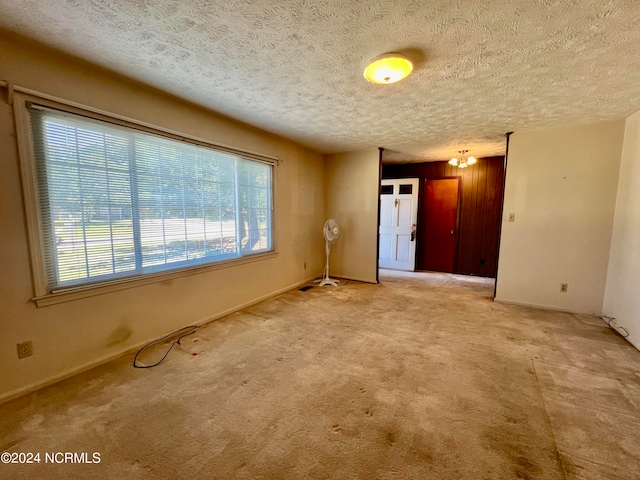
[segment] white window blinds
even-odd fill
[[[272,250],[272,165],[230,153],[69,113],[36,106],[29,106],[35,157],[39,207],[43,237],[48,291],[170,269],[180,268],[220,261]]]

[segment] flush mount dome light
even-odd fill
[[[374,58],[370,64],[364,69],[364,78],[370,82],[378,84],[389,84],[397,82],[407,77],[412,72],[413,66],[411,62],[404,56],[398,53],[387,53]]]

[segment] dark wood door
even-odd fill
[[[457,216],[459,192],[459,179],[453,179],[427,180],[426,205],[423,211],[424,233],[422,240],[422,257],[421,268],[427,270],[453,273],[454,269],[455,251],[457,232]]]

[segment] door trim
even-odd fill
[[[380,228],[379,228],[381,216],[381,187],[383,167],[382,159],[383,155],[384,149],[383,147],[379,147],[379,166],[378,189],[378,201],[377,224],[377,236],[376,259],[376,284],[379,284],[379,272],[380,268],[379,264],[380,248]]]
[[[498,273],[502,227],[504,212],[504,204],[506,185],[506,181],[508,161],[509,148],[510,136],[515,132],[506,132],[505,135],[506,139],[505,154],[503,161],[502,195],[500,206],[500,216],[498,224],[498,234],[496,249],[495,272],[493,297],[495,301],[497,293]]]

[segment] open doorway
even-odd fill
[[[475,165],[462,169],[450,165],[445,161],[408,163],[385,163],[383,150],[381,181],[414,178],[420,179],[415,235],[416,261],[414,269],[445,272],[494,278],[496,276],[504,181],[504,156],[480,158]],[[448,218],[448,223],[443,221],[439,228],[449,237],[438,241],[435,228],[427,219],[426,212],[429,204],[435,208],[448,209],[449,213],[441,216]],[[441,180],[454,180],[448,186],[451,193],[456,191],[455,182],[457,182],[457,205],[438,206],[438,200],[433,198],[429,201],[429,195],[437,192],[448,183]],[[434,244],[440,243],[442,248],[432,248]],[[434,187],[430,194],[429,183]],[[381,194],[381,208],[383,199]]]

